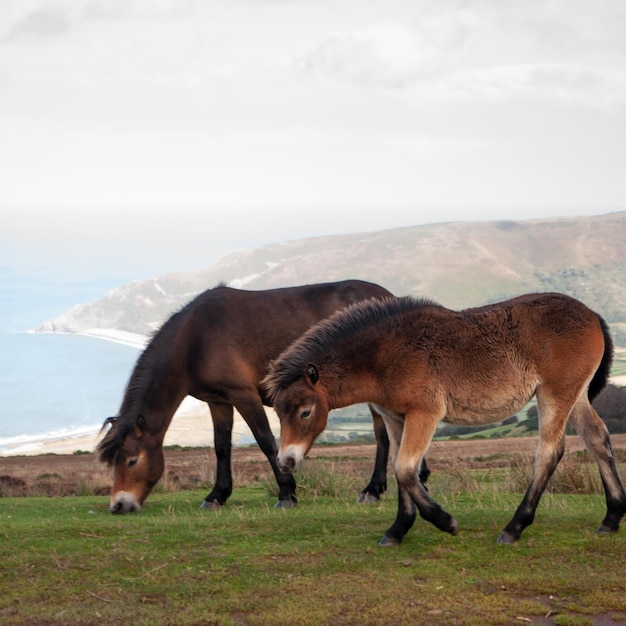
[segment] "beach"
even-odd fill
[[[16,438],[15,442],[4,444],[0,453],[0,457],[23,455],[70,454],[77,452],[94,452],[100,439],[105,434],[100,432],[100,426],[92,429],[85,429],[75,433],[59,433],[55,435],[26,437],[22,439]],[[174,416],[166,434],[164,442],[164,446],[201,447],[214,445],[212,421],[207,404],[187,396]],[[255,442],[252,434],[241,415],[235,411],[233,430],[233,445],[245,445]],[[277,437],[279,433],[279,421],[273,410],[265,407],[272,430]]]

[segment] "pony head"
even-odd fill
[[[280,447],[277,459],[278,468],[284,473],[292,473],[298,470],[315,440],[323,431],[327,423],[329,408],[323,386],[320,382],[318,370],[313,364],[308,364],[303,376],[285,385],[279,383],[274,387],[271,373],[265,380],[268,387],[274,408],[280,420]]]
[[[162,434],[153,434],[146,427],[146,420],[140,414],[133,423],[122,423],[116,417],[106,419],[103,428],[110,424],[108,432],[98,446],[100,460],[114,468],[114,477],[109,511],[116,514],[135,512],[140,512],[142,504],[164,472],[164,460],[162,444]]]

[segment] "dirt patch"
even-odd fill
[[[0,457],[0,497],[11,495],[35,495],[58,496],[96,494],[109,495],[112,481],[112,470],[100,462],[94,454]],[[512,455],[534,455],[537,444],[537,437],[521,437],[523,438],[463,440],[433,442],[427,454],[429,465],[433,471],[444,469],[452,462],[456,468],[500,467],[508,465]],[[172,487],[181,489],[210,487],[213,483],[216,463],[214,450],[210,448],[191,448],[187,449],[169,449],[165,451],[166,468],[163,480]],[[374,466],[375,445],[315,445],[309,453],[309,458],[324,458],[335,460],[345,473],[360,473],[367,478]],[[271,470],[265,457],[257,446],[233,448],[233,474],[235,486],[266,480],[273,481]],[[618,460],[626,461],[626,434],[611,436]],[[578,436],[567,437],[566,452],[584,451],[584,445]]]

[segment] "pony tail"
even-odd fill
[[[605,347],[603,356],[599,366],[595,373],[593,378],[589,385],[588,392],[589,402],[593,401],[606,385],[608,380],[613,360],[614,348],[608,325],[602,317],[597,315],[601,327],[604,339]]]

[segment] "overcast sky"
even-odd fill
[[[3,236],[41,246],[67,245],[66,234],[88,246],[116,241],[115,234],[128,221],[129,238],[166,239],[188,235],[192,246],[204,244],[218,250],[313,235],[369,230],[454,219],[494,219],[602,213],[626,208],[626,3],[622,0],[15,0],[1,0],[0,7],[0,203]]]

